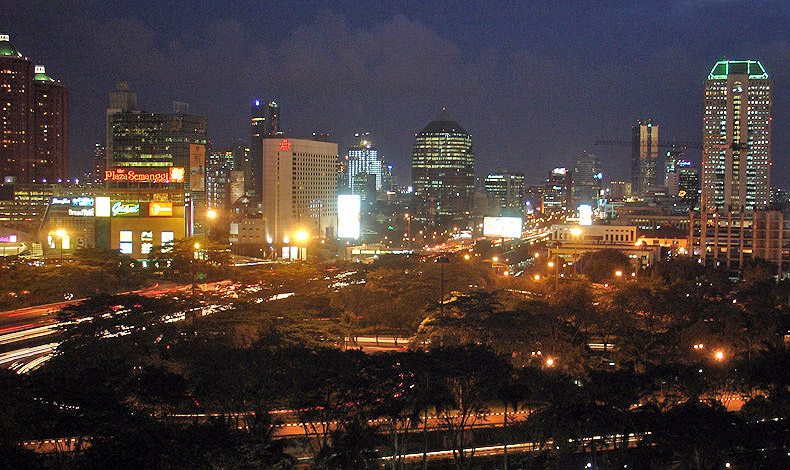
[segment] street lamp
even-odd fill
[[[440,318],[443,322],[444,314],[444,278],[445,264],[449,263],[449,259],[445,256],[440,256],[436,258],[435,262],[441,265],[440,293]],[[440,346],[442,342],[440,338]]]
[[[211,231],[213,223],[213,221],[217,216],[218,215],[216,211],[212,209],[211,209],[207,211],[208,222],[207,227],[208,228],[207,232],[208,238],[211,238]]]
[[[407,230],[408,248],[412,248],[411,225],[411,218],[410,214],[407,213],[403,215],[406,218],[407,222]]]
[[[60,264],[63,265],[63,258],[64,240],[67,235],[66,231],[62,229],[58,229],[54,234],[60,238]]]
[[[615,270],[615,275],[618,277],[622,277],[623,273],[621,270],[617,270],[616,272]]]
[[[194,255],[195,259],[199,259],[199,255],[200,243],[195,243],[194,246],[195,250],[195,254]]]
[[[308,236],[307,232],[303,231],[298,231],[300,232],[296,232],[294,236],[295,236],[296,240],[302,242],[306,240],[307,240]]]

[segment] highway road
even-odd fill
[[[24,373],[41,364],[54,351],[58,344],[56,335],[63,323],[58,320],[57,313],[62,308],[76,304],[87,299],[75,299],[70,300],[0,312],[0,367],[13,369],[20,373]],[[158,296],[176,292],[189,290],[192,285],[161,285],[157,283],[153,286],[138,290],[120,293],[118,294],[137,294],[147,296]],[[210,286],[218,283],[205,284]]]

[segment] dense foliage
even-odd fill
[[[421,466],[421,459],[406,461],[403,454],[451,448],[453,468],[490,468],[508,458],[514,468],[614,468],[723,468],[728,461],[735,468],[787,468],[790,433],[790,354],[785,345],[790,294],[786,281],[777,283],[761,263],[745,268],[743,282],[731,282],[726,274],[683,259],[661,263],[629,279],[602,287],[582,278],[553,280],[498,275],[484,263],[459,257],[442,267],[430,258],[385,259],[368,266],[324,266],[298,265],[254,268],[233,272],[234,289],[215,294],[195,292],[183,299],[101,295],[60,312],[67,325],[57,355],[28,376],[3,373],[0,397],[2,452],[20,467],[42,465],[66,468],[292,468],[295,455],[308,455],[314,468],[406,468]],[[27,454],[17,445],[20,441],[57,436],[86,436],[82,452],[44,457]],[[410,349],[369,355],[355,348],[360,335],[398,336],[409,341]],[[476,447],[505,443],[534,443],[533,452],[480,458]],[[299,425],[307,438],[278,439],[279,418]],[[494,412],[506,412],[506,426],[484,426]],[[446,299],[440,303],[437,287],[444,276]],[[195,414],[216,413],[216,418],[197,418]]]

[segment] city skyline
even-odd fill
[[[407,179],[412,135],[444,106],[470,131],[476,143],[478,177],[500,168],[542,175],[558,164],[572,166],[572,157],[586,149],[599,155],[607,179],[626,179],[630,171],[628,148],[598,148],[592,144],[599,139],[628,140],[630,126],[638,118],[651,117],[661,124],[662,139],[699,141],[702,137],[703,96],[700,89],[712,63],[723,58],[760,60],[770,72],[775,85],[772,182],[787,187],[790,173],[788,125],[790,84],[785,72],[790,56],[784,36],[790,18],[782,3],[708,2],[678,1],[659,7],[612,5],[593,9],[500,5],[471,15],[468,3],[447,6],[438,18],[410,3],[366,5],[367,22],[356,26],[339,4],[331,9],[300,5],[280,11],[262,11],[256,7],[228,12],[209,6],[191,12],[180,4],[169,10],[141,6],[132,11],[117,5],[94,5],[84,9],[22,8],[1,28],[21,52],[49,66],[70,90],[70,156],[73,170],[89,168],[93,144],[101,142],[104,101],[117,80],[129,80],[150,112],[166,111],[174,100],[189,102],[193,113],[207,115],[209,139],[220,147],[248,139],[249,106],[257,96],[275,97],[286,111],[282,126],[297,136],[329,131],[344,149],[357,129],[364,128],[376,135],[380,151],[392,161],[396,174]],[[737,12],[741,28],[725,28]],[[687,156],[698,164],[699,151],[690,151]]]

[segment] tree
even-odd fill
[[[162,274],[166,277],[179,279],[189,282],[196,282],[200,280],[220,279],[227,275],[227,269],[232,261],[229,247],[203,237],[189,237],[177,240],[171,244],[154,247],[149,255],[149,261],[151,269]]]
[[[599,283],[612,282],[618,278],[615,275],[616,271],[621,271],[625,276],[633,270],[633,266],[631,265],[627,256],[618,250],[612,249],[604,249],[598,251],[587,253],[583,255],[579,262],[582,272],[593,282]]]
[[[472,428],[486,419],[483,415],[487,412],[487,403],[495,399],[503,384],[502,380],[510,375],[509,364],[484,347],[468,345],[464,347],[442,348],[430,352],[442,367],[443,385],[450,401],[438,409],[439,415],[444,423],[451,440],[454,464],[458,470],[469,469],[475,452]]]

